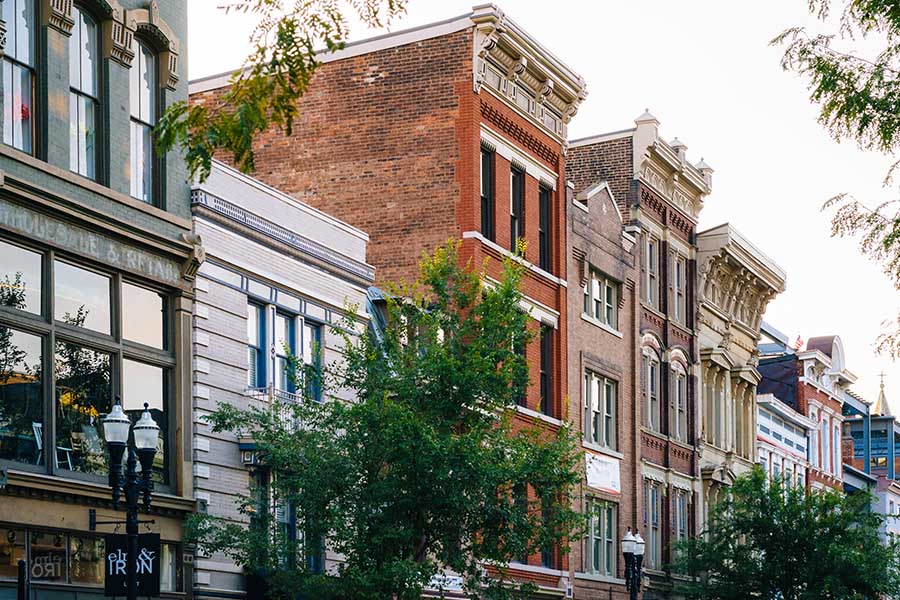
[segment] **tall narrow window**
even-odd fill
[[[289,357],[296,354],[295,317],[278,312],[275,318],[275,347],[276,363],[275,386],[280,390],[292,393],[295,391],[295,377]]]
[[[2,60],[4,122],[3,120],[3,143],[28,153],[33,153],[33,115],[34,111],[33,98],[35,61],[35,0],[4,0],[2,4],[2,17],[7,27],[7,37]]]
[[[524,364],[527,364],[527,345],[525,342],[525,336],[523,331],[523,335],[514,337],[512,341],[512,351],[520,356]],[[515,400],[518,406],[527,407],[527,381],[522,386],[517,383],[513,384],[515,388],[514,393]]]
[[[659,308],[659,244],[658,240],[648,235],[645,239],[644,264],[645,276],[645,283],[644,298],[647,303],[654,308]]]
[[[672,388],[673,398],[672,402],[673,406],[673,424],[672,422],[674,436],[677,441],[683,442],[687,442],[687,396],[686,375],[682,369],[673,367],[673,383]]]
[[[826,472],[831,472],[829,435],[827,423],[823,416],[823,419],[820,423],[820,439],[822,462],[822,469]]]
[[[495,241],[495,229],[494,225],[495,211],[495,198],[494,165],[495,153],[483,147],[481,150],[481,232],[484,237],[491,241]]]
[[[839,427],[835,426],[833,430],[833,437],[832,446],[834,455],[833,460],[833,471],[835,475],[839,475],[841,472],[842,459],[841,461],[841,436]]]
[[[99,100],[99,51],[97,23],[76,6],[72,8],[75,25],[69,38],[70,112],[70,170],[92,179],[96,179],[97,161],[97,115]]]
[[[312,399],[317,401],[321,400],[321,388],[319,379],[322,353],[322,343],[321,339],[322,326],[304,320],[302,332],[302,356],[305,372],[303,376],[307,395]]]
[[[552,191],[548,188],[541,186],[539,196],[539,267],[546,271],[550,271],[551,267],[551,203]]]
[[[546,325],[542,325],[540,331],[540,374],[541,412],[546,415],[551,415],[553,410],[552,383],[553,327]]]
[[[643,359],[644,397],[644,423],[647,427],[656,431],[661,431],[660,415],[660,399],[659,395],[660,365],[658,360],[655,356],[644,354]]]
[[[661,534],[660,527],[662,507],[661,502],[661,484],[645,478],[644,519],[645,541],[645,562],[647,567],[651,569],[661,569]]]
[[[152,131],[156,122],[157,100],[157,68],[156,55],[144,44],[134,39],[132,46],[135,57],[130,73],[131,154],[131,177],[130,188],[131,196],[148,203],[154,203],[153,183],[154,179],[154,159]]]
[[[688,539],[689,530],[689,492],[682,490],[675,490],[675,510],[674,529],[673,534],[675,545]]]
[[[810,441],[808,454],[811,467],[818,468],[819,464],[818,454],[819,450],[818,439],[818,432],[816,428],[810,428]],[[811,411],[810,416],[814,423],[817,419],[816,414]]]
[[[265,309],[258,305],[250,303],[248,307],[247,327],[248,347],[248,386],[252,388],[266,387],[265,358]]]
[[[541,513],[542,525],[545,531],[549,531],[552,525],[552,520],[553,502],[544,500],[541,504]],[[555,566],[554,555],[554,548],[552,544],[548,543],[541,546],[541,566],[547,568],[552,568]]]
[[[585,544],[585,559],[584,570],[589,573],[611,577],[616,576],[616,539],[618,526],[617,522],[616,505],[612,503],[598,500],[587,500],[586,505],[586,512],[587,522]]]
[[[684,326],[687,322],[686,309],[686,262],[684,257],[675,254],[673,270],[673,284],[674,316],[676,321]]]
[[[524,208],[525,182],[525,172],[514,167],[511,171],[510,225],[510,248],[512,252],[516,252],[518,238],[525,238]]]

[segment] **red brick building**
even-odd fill
[[[321,57],[324,62],[300,103],[300,117],[291,138],[274,129],[261,136],[256,143],[257,178],[369,233],[367,262],[375,266],[377,283],[416,278],[419,257],[451,238],[462,239],[461,258],[479,264],[488,257],[487,278],[501,276],[501,259],[512,255],[518,239],[526,241],[523,309],[530,311],[537,336],[526,352],[533,381],[516,418],[552,431],[561,426],[567,392],[567,301],[565,171],[566,125],[586,93],[584,81],[493,5],[484,5],[461,17],[352,44],[339,52]],[[533,556],[510,569],[517,577],[533,581],[549,594],[562,595],[569,584],[568,556],[556,551]],[[229,81],[227,75],[192,82],[191,102],[215,103]]]
[[[635,240],[634,261],[637,286],[624,286],[624,305],[633,307],[636,340],[632,344],[638,356],[630,372],[632,396],[621,399],[624,404],[633,403],[633,421],[620,424],[635,440],[621,464],[633,486],[618,523],[619,539],[628,525],[639,530],[646,541],[645,574],[649,585],[643,596],[648,599],[669,596],[673,574],[667,570],[674,557],[672,544],[696,533],[700,488],[698,458],[698,388],[699,366],[696,309],[696,223],[705,196],[710,192],[712,169],[702,162],[693,165],[686,158],[686,146],[676,139],[668,143],[660,137],[656,118],[646,112],[636,120],[634,128],[571,142],[566,168],[576,190],[584,190],[605,180],[622,216],[623,233]]]

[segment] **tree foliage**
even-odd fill
[[[530,375],[519,348],[532,336],[525,325],[530,318],[519,308],[522,267],[510,259],[504,263],[504,277],[487,286],[483,270],[460,266],[455,242],[422,259],[418,283],[396,289],[387,303],[383,335],[351,334],[359,329],[352,319],[334,330],[345,346],[343,361],[322,365],[321,385],[326,392],[350,392],[356,401],[281,403],[244,410],[221,404],[211,418],[215,430],[251,434],[259,449],[260,467],[271,472],[275,503],[294,506],[305,541],[298,543],[279,534],[252,497],[243,498],[240,511],[256,520],[256,528],[205,517],[192,523],[194,535],[206,546],[222,548],[251,573],[266,573],[274,596],[293,597],[299,590],[316,599],[393,600],[417,599],[434,576],[449,572],[463,576],[471,598],[507,598],[517,589],[507,578],[506,563],[565,543],[581,520],[571,507],[570,495],[580,478],[575,440],[566,427],[557,434],[513,424],[515,399],[521,395]],[[308,559],[311,544],[323,541],[345,559],[335,573],[315,574]],[[312,371],[306,370],[300,389],[309,389]]]
[[[274,126],[286,135],[291,135],[299,109],[298,100],[305,92],[314,73],[321,64],[319,50],[332,52],[343,47],[349,31],[347,15],[354,15],[369,26],[384,26],[404,10],[406,0],[244,0],[225,4],[225,11],[249,15],[258,21],[250,39],[252,50],[242,69],[232,76],[229,86],[216,105],[200,104],[190,105],[184,101],[173,103],[160,118],[156,128],[157,150],[161,155],[177,147],[184,152],[191,177],[207,178],[210,172],[212,158],[218,151],[230,154],[237,166],[246,173],[254,169],[253,143],[256,135]]]
[[[846,0],[837,19],[837,32],[812,35],[803,27],[789,28],[771,42],[786,47],[781,63],[784,69],[794,71],[809,79],[810,100],[820,106],[819,121],[836,140],[855,140],[862,149],[894,154],[900,146],[900,4],[895,0]],[[894,200],[870,207],[845,192],[826,201],[824,209],[832,211],[832,236],[857,236],[863,253],[881,265],[896,287],[900,290],[900,202]],[[900,315],[878,341],[878,349],[895,357],[900,356]],[[833,2],[829,0],[809,0],[809,10],[824,22],[830,19]],[[861,55],[855,45],[878,48],[868,56]],[[895,163],[887,175],[885,185],[891,184]]]
[[[756,468],[751,474],[737,479],[722,501],[713,507],[704,535],[688,540],[678,547],[678,569],[682,572],[696,574],[696,578],[679,585],[686,597],[699,600],[856,600],[897,596],[900,591],[900,549],[895,541],[883,542],[878,533],[886,517],[870,509],[871,496],[864,493],[846,495],[838,491],[808,492],[803,488],[785,484],[779,478],[769,484],[761,468]]]

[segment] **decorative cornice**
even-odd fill
[[[481,115],[513,140],[521,144],[555,167],[559,166],[560,154],[552,148],[538,139],[494,107],[482,101],[481,106]]]
[[[132,9],[125,11],[125,24],[135,32],[139,32],[153,41],[159,50],[160,73],[159,82],[161,86],[174,92],[180,79],[178,74],[180,41],[175,35],[172,29],[161,16],[157,0],[152,0],[148,9]]]
[[[126,68],[130,68],[134,57],[132,46],[134,32],[134,28],[126,26],[125,17],[125,11],[116,0],[107,0],[111,9],[111,18],[104,21],[102,25],[105,43],[103,45],[106,57]]]
[[[41,13],[44,18],[44,24],[67,36],[71,35],[71,32],[74,26],[74,19],[72,15],[73,4],[73,0],[42,0],[41,5]]]

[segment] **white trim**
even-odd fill
[[[581,311],[581,319],[597,327],[614,336],[619,338],[623,338],[623,333],[590,316]]]
[[[567,281],[557,277],[528,261],[523,259],[496,243],[486,238],[479,231],[467,231],[462,234],[462,239],[475,239],[505,256],[514,260],[527,268],[531,271],[557,285],[568,288]]]
[[[601,446],[592,442],[586,441],[582,436],[582,445],[584,449],[594,452],[606,455],[612,458],[623,460],[624,458],[624,454],[606,447]]]
[[[316,55],[317,60],[326,63],[414,43],[464,30],[475,26],[472,20],[472,12],[454,18],[418,27],[385,34],[356,42],[347,43],[344,48],[333,52],[325,50],[319,50]],[[236,69],[231,71],[194,80],[189,82],[189,95],[229,86],[232,75],[243,69]]]
[[[560,427],[564,424],[560,419],[554,418],[537,411],[519,405],[515,405],[516,412],[538,419],[554,426]]]
[[[615,131],[577,139],[569,141],[569,148],[590,145],[602,142],[615,140],[625,138],[632,137],[636,129],[635,127],[623,130]]]
[[[576,571],[574,574],[574,579],[579,579],[599,582],[616,584],[621,585],[625,585],[625,580],[614,577]]]
[[[540,164],[529,156],[530,155],[495,131],[483,124],[481,126],[480,139],[494,147],[496,154],[511,162],[518,162],[524,165],[526,173],[545,185],[549,185],[555,192],[557,188],[558,174]]]
[[[559,576],[564,576],[568,573],[561,570],[542,567],[515,562],[512,562],[507,565],[508,570],[515,570]],[[553,590],[557,588],[549,588]]]

